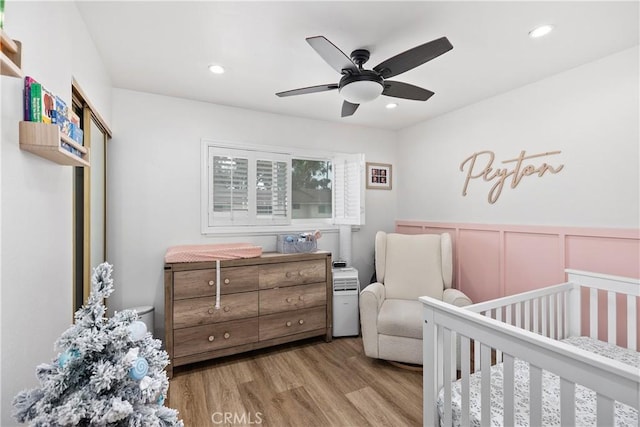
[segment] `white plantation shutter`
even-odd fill
[[[362,182],[364,174],[364,169],[365,165],[364,154],[342,154],[334,156],[333,165],[334,175],[333,179],[334,191],[334,223],[348,225],[363,225],[365,221],[364,186]]]
[[[248,158],[244,157],[229,155],[220,156],[213,153],[210,157],[210,169],[211,173],[210,190],[209,222],[239,225],[248,224],[249,216]]]
[[[281,158],[277,160],[256,160],[256,215],[258,222],[262,223],[283,224],[289,223],[290,216],[289,205],[289,189],[290,159]]]
[[[365,163],[363,154],[301,153],[291,153],[284,148],[221,143],[203,139],[201,163],[202,182],[201,191],[201,224],[203,233],[251,231],[247,226],[296,225],[305,224],[305,228],[325,224],[364,225],[364,188],[363,181]],[[322,184],[333,191],[332,207],[328,203],[326,192],[321,195],[316,191],[303,192],[303,196],[311,199],[302,202],[317,206],[318,212],[312,212],[310,216],[292,221],[292,158],[312,160],[330,163],[332,171],[331,182]],[[321,208],[333,214],[333,218],[316,216]]]

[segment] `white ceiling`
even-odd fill
[[[390,129],[400,129],[639,44],[639,3],[603,1],[467,2],[198,2],[164,1],[122,2],[79,1],[78,6],[111,77],[115,87],[155,93],[268,112]],[[358,48],[370,49],[371,58],[364,68],[371,68],[389,57],[441,36],[446,36],[454,46],[453,50],[415,69],[392,78],[432,90],[436,94],[427,102],[396,100],[400,106],[392,111],[383,107],[395,98],[383,97],[361,106],[352,117],[340,118],[342,99],[337,91],[278,98],[276,92],[315,85],[338,82],[340,76],[306,43],[305,38],[322,34],[347,54]],[[527,32],[543,22],[555,25],[555,31],[542,39],[530,39]],[[222,64],[228,71],[222,75],[212,75],[207,68],[210,63]]]

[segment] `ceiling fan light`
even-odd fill
[[[355,81],[344,86],[340,89],[340,93],[345,100],[353,104],[359,104],[371,101],[377,98],[383,92],[383,86],[379,82],[364,80],[359,81]]]

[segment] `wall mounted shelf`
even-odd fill
[[[4,30],[0,29],[0,74],[13,77],[23,78],[24,75],[21,69],[21,44],[19,41],[13,40],[8,36]]]
[[[77,143],[69,137],[61,132],[57,125],[44,123],[35,122],[21,121],[19,124],[19,141],[21,149],[28,151],[59,164],[72,166],[85,167],[90,167],[89,149]],[[79,156],[72,153],[63,146],[63,143],[74,149],[78,150],[82,154]]]

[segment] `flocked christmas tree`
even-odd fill
[[[41,364],[36,369],[36,375],[40,383],[40,387],[20,392],[13,400],[14,415],[17,420],[35,426],[79,425],[86,426],[183,426],[182,421],[177,419],[177,411],[163,406],[169,383],[164,369],[169,362],[167,353],[160,348],[161,342],[153,338],[135,311],[125,310],[118,312],[111,318],[106,318],[104,301],[113,291],[112,266],[105,262],[95,269],[92,278],[92,288],[88,303],[75,313],[75,324],[65,331],[55,345],[61,352],[53,362]]]

